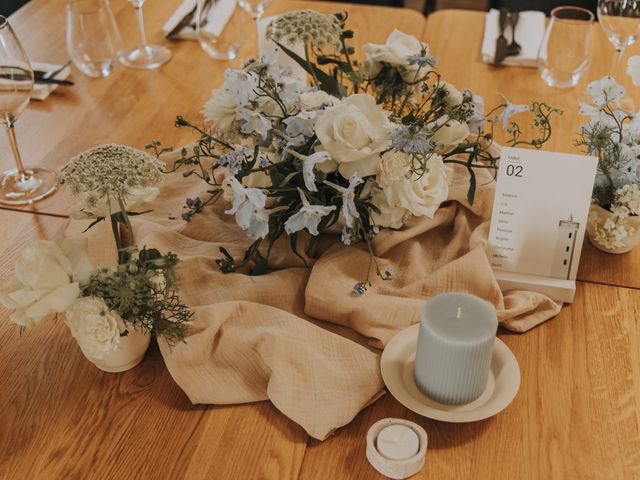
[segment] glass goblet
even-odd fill
[[[152,69],[157,68],[170,60],[172,56],[171,51],[166,47],[159,45],[148,45],[146,37],[143,13],[142,8],[145,0],[129,0],[136,11],[136,13],[141,45],[123,54],[121,58],[122,63],[128,67],[146,69]]]
[[[0,123],[5,126],[15,163],[17,168],[8,170],[0,174],[0,203],[11,205],[29,204],[39,200],[52,193],[56,188],[57,176],[55,172],[42,167],[25,167],[22,161],[18,147],[14,129],[15,122],[29,102],[34,82],[34,74],[28,58],[6,17],[0,16]]]

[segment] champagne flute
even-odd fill
[[[260,19],[271,2],[271,0],[239,0],[238,2],[241,7],[248,13],[253,17],[256,27],[256,45],[260,45],[260,27],[259,25]]]
[[[48,169],[40,167],[28,168],[23,165],[17,144],[14,128],[15,121],[28,105],[34,84],[34,74],[28,58],[8,21],[5,17],[0,16],[0,123],[5,126],[15,162],[17,168],[8,170],[0,174],[0,203],[12,205],[29,204],[39,200],[52,193],[56,188],[57,177],[56,173]]]
[[[160,45],[149,45],[146,38],[142,8],[145,0],[128,0],[136,10],[137,21],[139,30],[141,45],[123,54],[121,60],[126,66],[135,68],[152,69],[157,68],[170,60],[172,55],[169,49]]]
[[[600,25],[608,39],[613,45],[616,50],[616,55],[613,63],[611,76],[615,77],[626,47],[635,43],[640,32],[640,0],[598,0],[597,12]]]

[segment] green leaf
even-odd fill
[[[323,91],[339,98],[343,97],[346,92],[344,87],[340,85],[338,81],[320,69],[315,65],[301,57],[291,50],[279,43],[276,44],[292,59],[297,63],[306,71],[310,74],[315,76],[318,79],[319,85]]]
[[[302,260],[305,266],[305,267],[309,268],[309,266],[306,261],[304,257],[300,254],[297,247],[298,234],[297,232],[295,233],[290,234],[290,245],[293,252],[296,256]]]
[[[94,226],[105,219],[105,217],[97,217],[86,229],[81,232],[84,233],[85,233]]]
[[[476,189],[476,179],[474,171],[470,168],[469,167],[470,178],[470,182],[469,189],[467,195],[467,199],[471,207],[473,205]]]

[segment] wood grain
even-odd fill
[[[432,421],[411,413],[387,394],[324,442],[310,441],[304,431],[266,402],[236,406],[193,406],[171,379],[154,342],[141,365],[124,374],[106,374],[87,363],[63,323],[52,319],[23,335],[0,309],[0,479],[116,478],[175,479],[382,479],[366,462],[364,437],[369,426],[382,417],[404,417],[424,425],[430,437],[426,468],[415,478],[578,479],[640,479],[640,290],[579,282],[575,304],[564,308],[559,316],[524,335],[500,333],[519,361],[523,380],[517,398],[503,413],[486,421],[459,425]],[[77,75],[78,89],[30,108],[20,121],[26,133],[18,133],[30,158],[58,167],[81,148],[104,141],[119,141],[140,146],[156,131],[177,144],[187,139],[165,124],[179,111],[195,117],[210,88],[178,88],[189,80],[198,85],[219,83],[222,66],[209,60],[190,41],[174,45],[175,59],[158,73],[120,70],[106,80],[90,80]],[[504,91],[522,102],[534,88],[532,71],[510,68],[495,72],[477,62],[467,69],[454,65],[477,54],[478,28],[478,17],[461,11],[457,21],[451,12],[435,13],[436,24],[426,37],[437,35],[431,47],[445,72],[457,85],[466,85],[487,96],[496,77]],[[0,283],[11,275],[16,257],[24,245],[36,238],[60,238],[67,220],[22,212],[0,211]],[[28,50],[61,55],[37,60],[64,61],[62,0],[34,0],[13,19],[19,30],[25,31]],[[415,16],[393,10],[339,5],[350,11],[360,38],[382,42],[393,27],[422,29]],[[591,280],[621,285],[638,281],[634,253],[609,260],[585,246],[586,265],[580,271]],[[157,0],[144,8],[150,32],[156,31],[172,7]],[[61,194],[32,209],[64,214],[68,202]],[[123,0],[112,2],[119,19],[131,13]],[[336,6],[313,3],[331,12]],[[125,37],[134,30],[124,25]],[[466,38],[463,44],[450,38]]]
[[[587,83],[610,73],[614,50],[597,24],[593,25],[591,36],[591,66],[578,86],[572,89],[560,89],[549,87],[542,81],[536,68],[496,67],[482,63],[480,48],[484,32],[484,12],[454,10],[442,10],[429,16],[423,40],[430,45],[430,52],[438,59],[438,70],[446,80],[461,88],[468,88],[484,98],[486,111],[501,102],[496,92],[504,93],[513,103],[528,103],[535,100],[544,101],[564,111],[563,115],[554,119],[551,140],[544,146],[545,150],[572,153],[582,153],[574,144],[581,126],[588,118],[578,115],[579,100],[587,101],[586,88]],[[614,255],[601,252],[586,242],[577,276],[579,280],[640,288],[640,247],[625,255]],[[640,88],[632,86],[630,79],[626,75],[620,79],[636,102],[640,102]],[[640,55],[640,45],[634,44],[626,51],[624,63],[629,55]],[[504,143],[504,133],[498,127],[496,137],[498,142]],[[450,40],[464,38],[464,43]],[[525,133],[531,130],[523,128]]]
[[[306,445],[307,436],[301,428],[281,414],[268,402],[228,407],[192,405],[168,373],[155,341],[139,367],[119,375],[101,372],[86,360],[61,319],[49,318],[31,331],[20,333],[19,327],[8,321],[8,312],[3,307],[0,311],[0,462],[0,479],[125,478],[247,478],[296,479]],[[6,227],[0,240],[0,284],[12,274],[16,258],[23,247],[37,238],[60,239],[68,220],[20,212],[0,211],[0,224]]]
[[[169,41],[162,38],[161,27],[182,0],[155,0],[145,3],[144,12],[149,41],[167,44],[173,53],[171,61],[159,69],[150,71],[129,69],[119,65],[109,77],[101,79],[88,78],[73,67],[74,88],[58,88],[46,102],[31,102],[15,126],[24,162],[33,165],[41,164],[56,169],[66,164],[71,157],[90,147],[103,143],[122,143],[142,149],[152,140],[157,139],[166,145],[181,146],[195,140],[188,130],[174,128],[175,117],[179,114],[197,123],[201,122],[200,110],[214,88],[222,84],[224,68],[241,66],[244,60],[257,54],[255,27],[250,17],[246,15],[247,42],[235,61],[212,61],[195,41]],[[310,8],[327,13],[346,11],[350,16],[349,26],[357,33],[354,44],[360,52],[361,45],[368,41],[382,43],[395,27],[420,38],[425,25],[424,18],[415,11],[320,2],[273,1],[265,16],[293,9]],[[10,18],[31,60],[63,63],[67,61],[65,38],[65,0],[33,0]],[[111,4],[127,48],[136,45],[138,36],[133,7],[125,0],[112,0]],[[73,201],[64,190],[36,204],[19,208],[32,212],[65,214]],[[13,165],[5,135],[0,135],[0,151],[5,152],[0,159],[0,169]]]
[[[523,375],[519,394],[508,408],[491,419],[467,424],[450,424],[427,419],[408,411],[388,394],[366,409],[347,427],[337,432],[333,438],[322,443],[310,440],[299,478],[364,479],[383,478],[368,465],[365,455],[365,434],[371,424],[383,417],[406,418],[423,426],[430,437],[424,471],[412,478],[421,479],[630,479],[640,478],[640,353],[637,347],[640,340],[640,294],[638,290],[579,283],[575,302],[554,319],[523,335],[503,333],[499,335],[517,357]]]

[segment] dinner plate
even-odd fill
[[[437,420],[456,423],[477,421],[491,417],[501,411],[509,405],[517,393],[520,383],[520,370],[516,358],[506,345],[497,337],[494,345],[489,377],[486,389],[481,396],[472,402],[461,405],[447,405],[434,401],[420,391],[415,383],[414,374],[415,355],[419,329],[419,324],[415,324],[401,331],[391,339],[382,353],[381,362],[382,377],[390,393],[407,408],[423,416]]]

